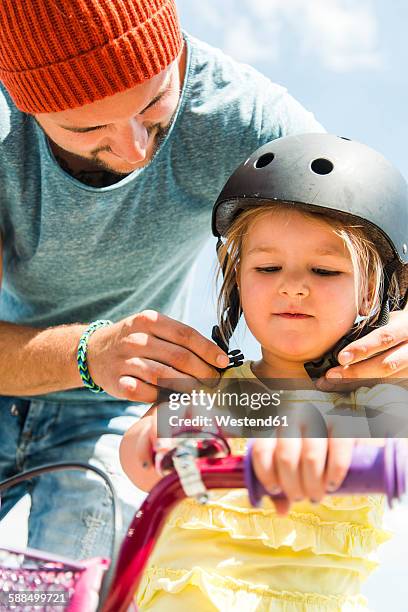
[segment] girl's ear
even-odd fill
[[[358,314],[361,316],[368,316],[370,313],[370,307],[369,300],[366,298],[364,298],[361,303],[360,305],[359,312]]]
[[[238,291],[239,294],[240,290],[240,268],[238,265],[235,271],[235,279]]]
[[[374,285],[373,281],[370,281],[367,290],[366,294],[361,301],[359,309],[359,316],[368,316],[371,314],[373,307],[373,297]]]

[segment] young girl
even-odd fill
[[[217,201],[213,215],[213,232],[220,238],[217,249],[224,278],[220,296],[219,337],[227,346],[242,311],[249,329],[261,345],[262,359],[228,370],[223,377],[255,379],[288,378],[309,380],[311,389],[291,393],[291,402],[298,406],[309,400],[335,406],[344,402],[344,394],[319,392],[313,387],[309,374],[318,375],[334,362],[339,349],[373,325],[385,323],[390,304],[405,305],[407,283],[406,268],[407,258],[408,202],[406,185],[401,176],[379,155],[365,146],[332,136],[319,134],[285,138],[272,142],[255,152],[231,177]],[[325,492],[337,490],[347,473],[355,440],[348,438],[280,438],[255,440],[252,463],[259,479],[270,493],[284,492],[287,499],[275,503],[266,498],[261,508],[251,507],[245,490],[215,490],[206,506],[187,498],[172,511],[153,553],[138,594],[139,609],[160,612],[172,609],[205,611],[303,611],[366,610],[366,600],[360,593],[361,582],[377,566],[372,556],[378,545],[390,537],[381,527],[384,500],[382,496],[327,496]],[[151,460],[155,436],[155,415],[154,410],[125,434],[120,456],[125,470],[136,485],[148,490],[159,480]],[[355,409],[374,401],[379,407],[386,384],[349,393],[349,403]],[[232,440],[233,452],[244,452],[244,440]]]

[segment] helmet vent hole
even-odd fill
[[[311,164],[311,170],[315,173],[321,175],[325,175],[331,173],[334,168],[334,166],[332,162],[326,159],[322,158],[319,158],[314,160]]]
[[[259,169],[265,167],[271,163],[274,159],[274,154],[272,153],[265,153],[258,158],[255,163],[255,168]]]

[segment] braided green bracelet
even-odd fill
[[[77,359],[78,369],[84,386],[94,393],[104,392],[103,388],[96,384],[93,380],[88,370],[87,355],[89,337],[99,328],[112,325],[112,321],[106,320],[97,320],[90,324],[82,335],[78,344]]]

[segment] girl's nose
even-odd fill
[[[127,121],[116,124],[114,133],[112,133],[109,144],[111,151],[125,161],[130,163],[134,163],[144,161],[147,153],[148,137],[148,131],[135,117]]]
[[[283,276],[278,290],[279,294],[291,298],[303,298],[309,296],[309,289],[302,274],[290,274],[288,273]]]

